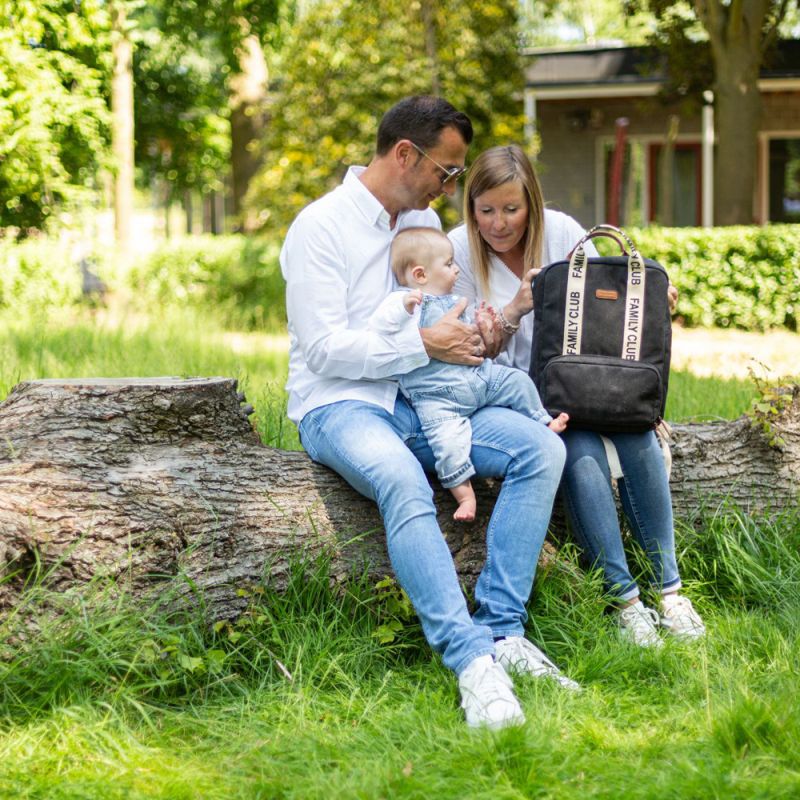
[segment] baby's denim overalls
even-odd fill
[[[487,358],[477,367],[446,363],[432,358],[429,363],[399,377],[400,388],[412,403],[436,459],[436,473],[443,487],[451,488],[469,479],[475,472],[470,457],[472,433],[469,417],[480,408],[490,405],[510,408],[546,425],[553,419],[543,408],[537,390],[527,374],[514,368],[494,364]],[[431,327],[462,298],[456,294],[436,296],[425,294],[421,305],[419,328]],[[474,309],[470,306],[459,318],[471,324],[474,320]]]

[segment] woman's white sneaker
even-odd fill
[[[679,638],[689,639],[700,638],[705,634],[705,625],[688,598],[677,594],[664,595],[661,601],[660,625],[670,634]]]
[[[659,616],[654,610],[646,607],[640,600],[618,611],[618,620],[623,638],[637,645],[644,647],[661,647],[663,643],[658,633]]]
[[[523,712],[513,691],[512,684],[502,667],[494,661],[490,655],[476,657],[459,676],[458,683],[462,699],[461,706],[464,709],[467,725],[471,727],[484,726],[495,731],[508,726],[524,724],[525,720]]]

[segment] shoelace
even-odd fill
[[[635,633],[654,633],[659,622],[659,616],[654,610],[646,607],[639,609],[632,606],[622,612],[627,627],[633,629]]]
[[[536,668],[531,674],[536,677],[545,675],[554,679],[562,686],[572,689],[580,689],[579,684],[561,673],[554,663],[540,650],[525,638],[521,637],[516,637],[511,640],[513,649],[507,655],[512,664],[520,661],[530,664],[533,660],[536,664]]]
[[[531,657],[537,664],[537,669],[534,675],[542,675],[546,674],[555,677],[560,676],[560,672],[553,662],[552,662],[537,648],[525,639],[520,637],[518,641],[514,640],[514,651],[512,657],[513,660],[529,662]]]
[[[698,628],[702,627],[702,623],[697,613],[688,599],[679,595],[664,611],[664,615],[676,619],[682,617],[688,619],[692,626]]]

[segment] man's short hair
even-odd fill
[[[443,129],[450,127],[457,129],[468,146],[471,142],[473,137],[472,123],[467,115],[459,111],[444,99],[429,95],[418,95],[405,98],[388,110],[381,119],[377,133],[376,155],[385,155],[400,139],[409,139],[423,149],[435,146]]]
[[[445,233],[439,229],[432,227],[416,226],[403,229],[397,233],[392,242],[390,253],[390,263],[392,271],[399,285],[407,286],[407,270],[419,264],[427,266],[434,256],[433,245],[443,240],[449,244],[449,240]]]

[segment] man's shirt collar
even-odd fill
[[[356,206],[370,224],[385,230],[389,230],[390,216],[380,202],[369,190],[360,179],[361,174],[367,169],[362,166],[352,166],[348,170],[343,181],[343,185]]]

